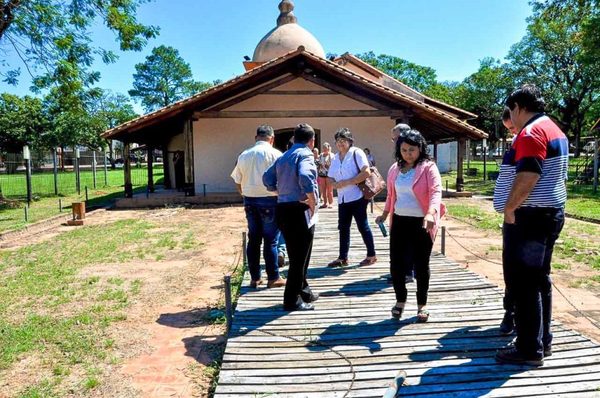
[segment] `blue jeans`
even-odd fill
[[[347,259],[350,245],[350,229],[353,217],[356,222],[358,228],[367,249],[367,256],[371,257],[376,255],[375,251],[373,235],[368,223],[367,210],[368,201],[362,198],[355,201],[339,204],[338,209],[338,227],[340,235],[339,259]]]
[[[512,296],[515,306],[515,321],[517,333],[516,347],[522,355],[536,357],[543,357],[543,349],[552,343],[552,335],[550,330],[552,305],[551,262],[554,245],[564,225],[564,210],[557,208],[539,208],[526,207],[515,210],[515,224],[503,224],[503,267],[506,286]]]
[[[277,247],[278,254],[283,254],[285,257],[287,254],[287,252],[285,239],[282,232],[281,232],[278,240]]]
[[[277,197],[244,197],[244,206],[249,230],[248,235],[247,254],[249,270],[252,280],[258,280],[261,278],[260,257],[260,252],[261,244],[264,240],[263,254],[266,272],[269,280],[277,280],[279,277],[279,271],[277,261],[277,243],[279,239],[280,232],[277,226],[275,215],[275,208],[277,204]]]

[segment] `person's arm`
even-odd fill
[[[236,184],[237,191],[241,194],[239,195],[242,195],[242,189],[241,184]]]
[[[504,222],[508,224],[515,224],[515,211],[528,197],[533,190],[540,177],[540,174],[533,172],[528,172],[524,171],[517,174],[513,183],[504,211]]]
[[[262,179],[267,191],[274,192],[278,191],[277,190],[277,178],[276,169],[277,161],[276,161],[263,173],[263,177]]]
[[[351,178],[334,183],[333,187],[337,189],[352,185],[356,185],[364,181],[369,177],[371,173],[368,160],[366,156],[362,150],[358,149],[352,152],[348,152],[346,156],[352,156],[353,158],[352,162],[356,161],[355,165],[356,164],[361,171],[355,176]]]
[[[439,214],[441,202],[442,190],[441,177],[438,169],[434,162],[428,166],[427,175],[429,186],[429,206],[427,212],[424,217],[423,227],[428,231],[432,230],[434,227],[436,214]]]
[[[314,161],[314,157],[310,156],[306,156],[299,160],[298,169],[298,182],[302,191],[306,194],[307,198],[306,200],[301,201],[309,206],[312,215],[316,209],[318,187],[315,174],[316,168]]]

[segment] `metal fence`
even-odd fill
[[[30,164],[30,189],[31,195],[41,197],[77,194],[82,193],[86,187],[93,189],[104,187],[118,187],[124,185],[124,172],[122,159],[111,162],[107,153],[91,151],[81,151],[78,156],[75,152],[59,153],[47,153],[31,157]],[[28,193],[27,174],[28,161],[24,159],[22,154],[8,154],[0,157],[0,194],[6,198],[26,198]],[[148,171],[145,153],[138,153],[132,160],[131,176],[134,188],[140,188],[148,185]],[[153,180],[155,185],[163,185],[163,168],[162,163],[155,163],[153,167]]]

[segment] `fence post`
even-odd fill
[[[58,169],[57,149],[55,146],[53,149],[53,166],[54,186],[54,191],[56,196],[58,196],[58,172],[57,167]]]
[[[28,222],[29,216],[28,212],[29,208],[29,204],[26,204],[24,208],[24,212],[25,222]]]
[[[232,308],[231,285],[231,275],[225,275],[224,277],[225,299],[226,309],[227,331],[229,331],[231,327],[232,323]]]
[[[108,172],[107,165],[108,155],[106,150],[105,148],[104,155],[104,185],[107,186],[108,186]]]
[[[95,189],[97,188],[96,175],[96,152],[95,149],[92,153],[92,164],[93,182],[93,188]]]
[[[598,186],[598,179],[599,159],[600,155],[599,146],[599,139],[595,139],[594,144],[594,167],[593,180],[594,178],[593,187],[593,192],[597,194]]]
[[[442,229],[441,238],[441,252],[444,256],[445,255],[446,233],[446,228],[447,227],[443,226],[440,228]]]
[[[243,263],[245,267],[246,267],[248,263],[247,262],[246,241],[247,243],[247,232],[243,232],[242,235],[242,245],[243,259]]]
[[[27,199],[27,203],[30,204],[32,200],[31,174],[31,157],[30,153],[29,148],[26,144],[23,148],[23,159],[25,160],[26,174],[26,181]]]
[[[59,198],[58,202],[59,204],[59,212],[62,213],[62,208],[63,210],[62,203],[62,199]]]
[[[77,194],[79,195],[81,194],[80,179],[80,153],[78,148],[76,148],[75,151],[75,164],[76,182],[76,186]]]
[[[86,206],[89,199],[88,191],[88,187],[86,184],[85,189],[85,196],[86,200],[85,198]]]

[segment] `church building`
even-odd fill
[[[468,139],[479,140],[488,137],[486,133],[468,124],[476,115],[428,97],[348,53],[333,59],[327,59],[323,48],[315,37],[299,25],[293,13],[294,5],[290,0],[282,0],[279,5],[280,14],[276,26],[259,41],[251,60],[244,61],[245,73],[190,97],[130,121],[105,132],[103,138],[123,141],[128,164],[130,144],[146,145],[149,155],[154,148],[162,150],[166,189],[183,188],[188,196],[239,199],[230,176],[238,154],[253,144],[257,125],[270,124],[276,133],[275,145],[283,152],[296,124],[307,123],[315,128],[317,146],[327,141],[333,145],[335,131],[342,127],[350,128],[355,138],[355,146],[370,148],[383,175],[392,162],[394,149],[390,139],[390,129],[401,121],[419,130],[433,147],[433,154],[436,158],[438,145],[451,142],[457,142],[456,159],[459,189],[462,182],[462,161]],[[130,165],[125,164],[125,197],[132,197]],[[152,192],[152,175],[149,171],[149,187]],[[150,156],[148,170],[152,170],[152,160]]]

